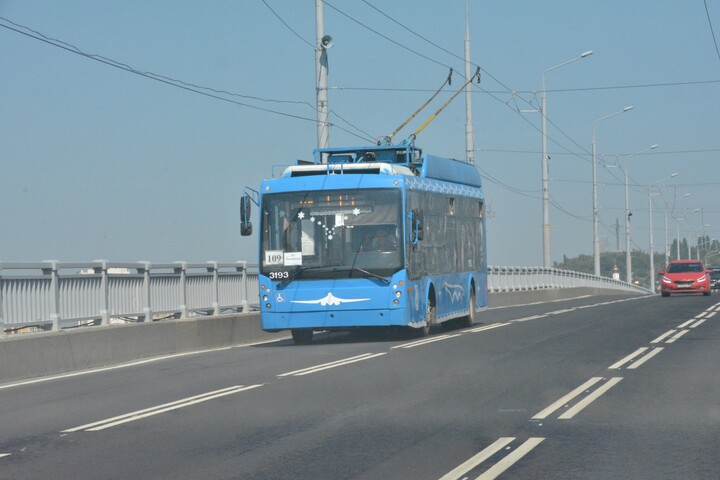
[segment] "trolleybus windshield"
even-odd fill
[[[293,281],[320,279],[367,278],[388,277],[403,268],[402,209],[401,192],[397,189],[355,189],[265,194],[262,199],[260,272],[272,280]]]

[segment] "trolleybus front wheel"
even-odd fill
[[[436,310],[434,296],[431,296],[428,300],[426,314],[426,318],[424,326],[416,330],[419,337],[427,337],[430,333],[431,327],[436,321]]]

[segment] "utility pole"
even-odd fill
[[[332,37],[324,35],[324,25],[323,0],[315,0],[316,20],[316,44],[315,48],[316,64],[316,91],[317,113],[317,148],[327,148],[329,145],[329,128],[328,117],[329,113],[327,80],[328,68],[327,49],[332,46]]]
[[[465,88],[466,110],[466,159],[467,163],[474,164],[474,137],[472,111],[472,103],[471,99],[472,87],[471,83],[468,83]],[[466,0],[466,21],[465,44],[465,76],[466,80],[471,78],[470,48],[468,4],[469,0]]]

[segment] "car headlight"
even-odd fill
[[[697,279],[698,284],[699,283],[704,282],[707,280],[707,275],[704,275]]]
[[[667,277],[668,276],[663,276],[662,278],[662,282],[664,283],[668,283],[668,284],[672,283],[672,280]]]

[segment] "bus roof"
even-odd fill
[[[400,145],[378,145],[351,147],[314,149],[314,162],[298,161],[298,165],[285,170],[282,177],[288,177],[348,173],[382,174],[387,175],[409,175],[461,184],[481,188],[481,177],[475,165],[459,160],[423,154],[422,150],[411,144]]]

